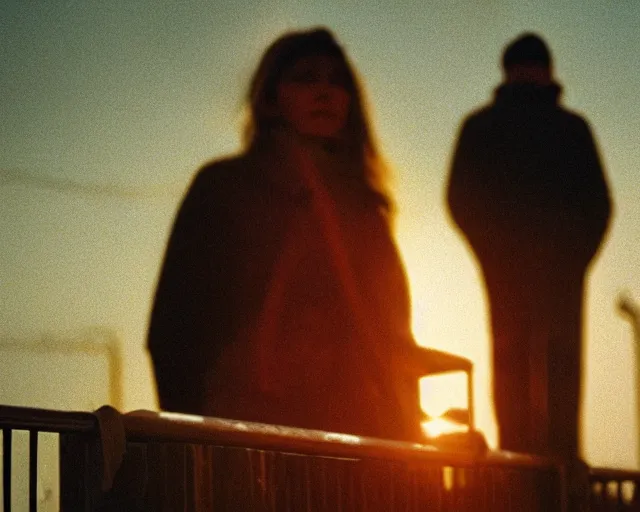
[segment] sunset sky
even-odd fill
[[[460,122],[469,111],[487,102],[501,79],[499,61],[504,45],[524,30],[535,30],[549,40],[565,104],[588,118],[596,136],[616,206],[609,236],[591,273],[586,300],[586,345],[583,432],[584,455],[591,464],[631,468],[638,467],[636,358],[630,324],[616,311],[617,296],[624,290],[640,301],[640,189],[636,185],[640,171],[639,26],[640,2],[633,0],[610,2],[455,1],[363,2],[249,1],[89,0],[31,1],[5,0],[0,7],[0,298],[0,342],[39,339],[44,332],[56,336],[75,335],[86,327],[99,325],[115,331],[123,342],[124,410],[157,407],[144,342],[150,303],[172,216],[194,171],[204,161],[238,150],[244,91],[264,47],[285,30],[324,24],[335,31],[365,82],[378,138],[395,172],[394,187],[398,207],[397,238],[412,286],[415,335],[420,343],[466,356],[475,361],[478,425],[495,444],[495,427],[490,398],[489,340],[484,293],[477,266],[446,213],[444,196],[449,160]],[[44,377],[31,369],[30,378],[84,390],[97,371],[58,361]],[[455,377],[445,383],[425,385],[425,406],[433,411],[465,402],[463,378]],[[24,405],[43,405],[36,383],[30,396],[26,377],[18,384]],[[0,374],[19,375],[14,365],[31,363],[2,356]]]

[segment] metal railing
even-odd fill
[[[37,510],[38,434],[45,432],[59,433],[60,498],[58,508],[65,511],[116,510],[218,511],[223,510],[294,511],[518,511],[566,511],[564,467],[551,460],[524,455],[496,452],[443,451],[430,446],[229,420],[143,411],[120,415],[112,408],[109,422],[100,414],[62,412],[0,406],[0,428],[3,434],[3,511],[12,510],[12,466],[28,464],[29,511]],[[638,510],[635,490],[640,480],[640,473],[598,469],[592,471],[590,511]],[[12,461],[12,434],[17,430],[29,432],[29,461]]]
[[[61,436],[67,435],[97,437],[97,420],[93,414],[87,413],[68,412],[5,406],[0,406],[0,427],[2,434],[2,481],[3,511],[8,512],[12,510],[12,495],[14,462],[13,458],[14,448],[14,431],[28,432],[28,460],[18,460],[18,464],[26,465],[28,469],[28,511],[34,511],[38,510],[38,450],[40,437],[44,433],[55,433]]]
[[[153,510],[161,504],[174,503],[170,510],[207,510],[384,511],[506,511],[561,510],[561,471],[550,461],[512,454],[444,452],[429,446],[228,420],[151,413],[124,416],[128,450],[109,497],[114,508]]]
[[[601,468],[592,468],[590,472],[590,510],[606,512],[609,511],[640,511],[640,472],[634,471],[621,470]]]

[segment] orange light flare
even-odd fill
[[[456,423],[440,416],[438,417],[423,421],[421,425],[423,431],[427,437],[432,439],[445,434],[468,432],[468,426]]]
[[[422,378],[420,382],[420,394],[421,408],[429,418],[421,423],[422,429],[427,438],[433,439],[446,434],[468,432],[469,428],[467,424],[454,421],[447,417],[447,412],[455,410],[462,411],[467,410],[469,405],[467,391],[466,373],[460,372],[451,372]]]

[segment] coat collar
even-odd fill
[[[562,91],[561,86],[555,83],[546,86],[542,86],[530,83],[507,83],[499,86],[495,92],[495,100],[496,104],[536,104],[557,105]]]

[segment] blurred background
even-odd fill
[[[450,156],[463,115],[490,100],[501,78],[499,62],[504,45],[524,30],[536,30],[549,41],[566,105],[586,116],[594,128],[616,206],[610,233],[591,271],[586,302],[583,419],[583,452],[590,464],[629,468],[638,467],[637,370],[633,328],[616,304],[622,291],[640,299],[640,188],[636,186],[640,157],[640,105],[637,94],[640,5],[635,1],[532,2],[521,0],[371,2],[279,0],[268,1],[71,0],[65,1],[5,0],[0,7],[0,378],[0,403],[91,410],[108,402],[124,411],[158,407],[144,344],[147,321],[163,251],[176,208],[195,170],[205,161],[238,150],[244,92],[257,61],[268,44],[285,30],[323,24],[335,31],[364,79],[379,140],[395,171],[394,186],[398,207],[397,238],[411,282],[415,335],[422,344],[470,357],[476,365],[477,424],[494,446],[496,436],[490,392],[491,371],[485,294],[476,263],[446,214],[444,194]],[[466,404],[466,384],[462,374],[423,382],[423,407],[432,415]]]

